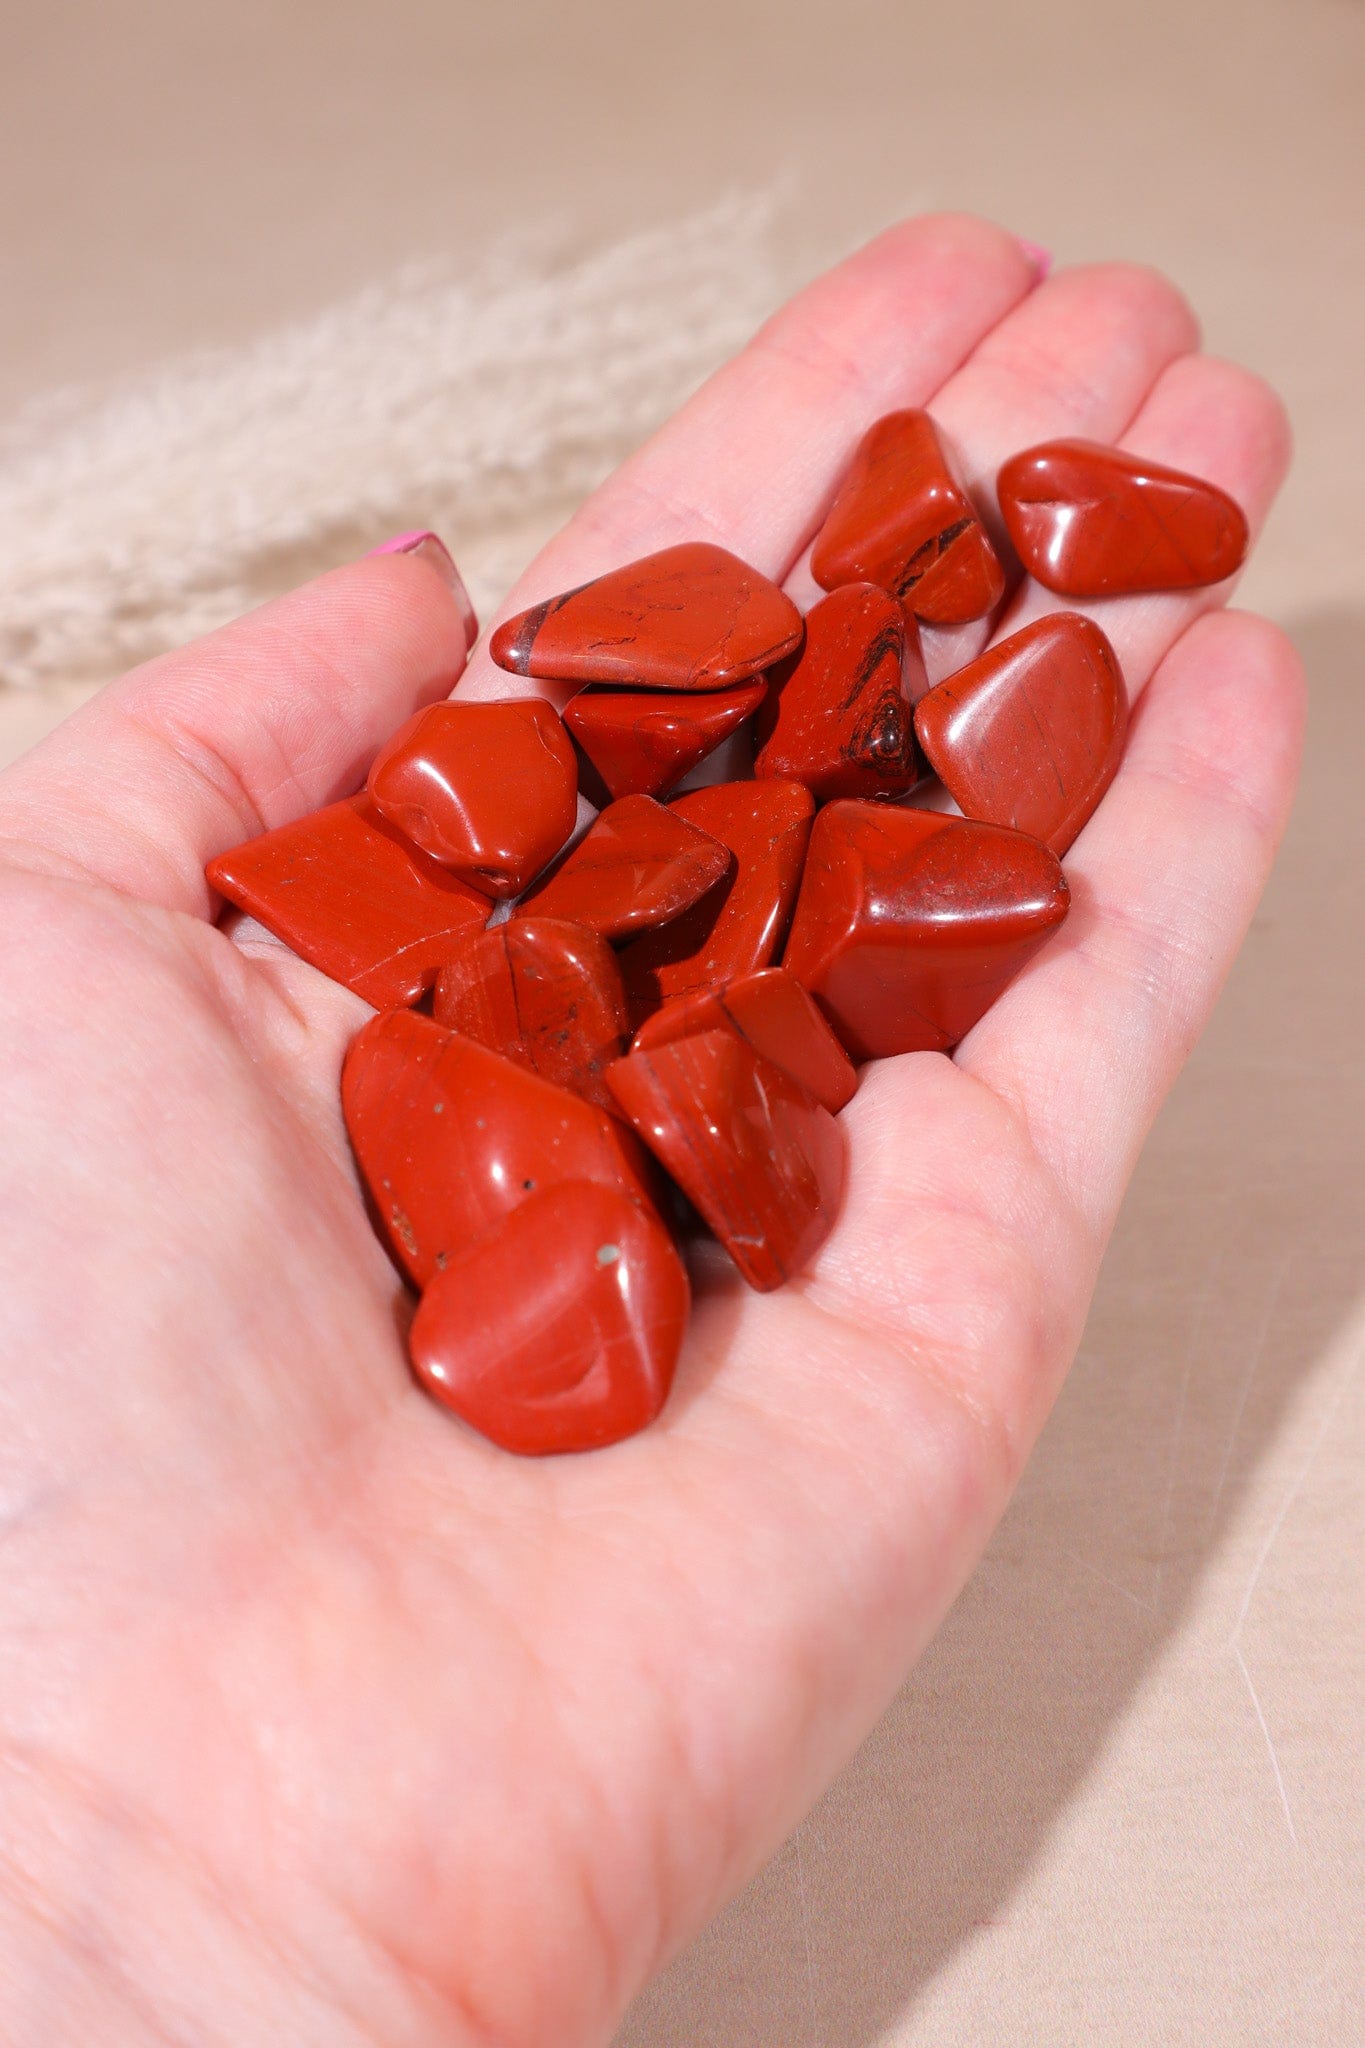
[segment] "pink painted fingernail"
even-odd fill
[[[1016,237],[1018,244],[1035,267],[1038,282],[1043,281],[1049,274],[1053,266],[1053,257],[1051,252],[1042,246],[1022,237]]]
[[[478,634],[477,616],[455,561],[438,535],[429,530],[413,530],[398,535],[368,551],[370,555],[408,554],[419,555],[439,571],[455,599],[464,621],[467,649],[473,646]]]

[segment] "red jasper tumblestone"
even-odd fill
[[[917,629],[892,596],[872,583],[855,583],[836,589],[807,614],[804,648],[772,675],[770,692],[756,723],[755,777],[800,781],[820,800],[842,797],[894,797],[904,794],[920,779],[911,702],[907,701],[904,672],[908,661],[914,673],[911,698],[927,687]]]
[[[416,846],[489,897],[517,895],[565,844],[577,816],[577,767],[571,743],[554,708],[538,699],[446,702],[427,707],[401,726],[376,757],[367,784],[371,799],[387,820]]]
[[[1066,915],[1070,897],[1059,864],[1049,849],[1020,832],[916,809],[852,801],[828,805],[815,821],[804,878],[783,963],[814,995],[854,1060],[922,1050],[947,1051],[963,1037]]]
[[[694,903],[734,868],[734,857],[729,848],[673,810],[646,796],[633,794],[607,806],[555,871],[528,891],[513,914],[515,921],[527,915],[571,920],[612,939],[672,920]]]
[[[725,549],[708,543],[685,543],[665,549],[547,600],[503,623],[489,641],[493,661],[516,673],[572,682],[616,683],[678,691],[716,689],[739,682],[785,656],[800,643],[802,623],[795,605],[767,578]]]
[[[924,753],[966,817],[1014,827],[1040,839],[1059,855],[1067,850],[1103,795],[1119,765],[1127,726],[1127,694],[1114,650],[1100,628],[1079,613],[1047,614],[991,648],[921,697],[914,716]]]
[[[832,1113],[842,1108],[857,1090],[857,1072],[824,1017],[805,988],[783,968],[767,968],[729,982],[719,989],[679,998],[648,1018],[633,1038],[631,1051],[643,1051],[676,1039],[718,1029],[730,1029],[762,1057],[778,1067]]]
[[[621,1054],[629,1027],[625,996],[616,956],[604,938],[580,925],[553,918],[537,917],[509,922],[477,934],[459,947],[442,969],[435,988],[434,1014],[437,1024],[467,1036],[555,1083],[609,1109],[614,1105],[601,1080],[602,1067]]]
[[[563,720],[613,798],[639,793],[662,798],[722,741],[738,730],[764,700],[769,684],[762,676],[727,690],[685,695],[588,687],[566,707]]]
[[[681,916],[629,943],[619,957],[636,1024],[663,1003],[681,995],[715,987],[771,963],[787,932],[816,804],[801,784],[774,781],[713,784],[675,798],[669,808],[731,848],[736,868]]]
[[[748,1284],[764,1292],[775,1288],[808,1263],[834,1222],[844,1186],[846,1146],[843,1131],[827,1110],[732,1031],[709,1031],[632,1053],[607,1070],[607,1080],[621,1108],[725,1246]]]
[[[454,1256],[427,1288],[412,1325],[410,1347],[416,1375],[435,1398],[506,1450],[533,1455],[581,1451],[613,1443],[640,1430],[657,1415],[668,1393],[686,1326],[690,1296],[683,1263],[658,1219],[625,1193],[598,1183],[567,1182],[534,1194]]]
[[[209,884],[235,906],[251,915],[303,959],[379,1008],[416,1002],[433,984],[442,961],[465,933],[483,928],[490,912],[487,898],[414,849],[382,819],[365,797],[342,801],[277,828],[216,857],[205,869]]]
[[[929,689],[917,621],[952,627],[985,616],[1002,598],[1006,580],[989,535],[928,413],[906,409],[876,421],[858,444],[811,551],[811,573],[827,593],[805,621],[778,586],[720,546],[686,542],[628,564],[522,612],[491,636],[492,658],[513,672],[580,687],[563,718],[535,699],[433,705],[406,724],[377,756],[366,792],[217,858],[209,882],[324,970],[381,1005],[413,1003],[434,986],[434,1018],[388,1007],[354,1038],[341,1074],[344,1118],[381,1235],[422,1296],[409,1345],[420,1384],[496,1446],[533,1456],[613,1444],[651,1422],[666,1400],[690,1310],[687,1275],[664,1217],[691,1231],[701,1215],[750,1287],[772,1290],[808,1266],[835,1221],[845,1185],[847,1141],[837,1115],[859,1086],[854,1061],[954,1048],[1068,915],[1069,891],[1059,863],[1116,774],[1129,711],[1118,659],[1101,628],[1076,610],[1039,617]],[[1220,583],[1242,563],[1249,531],[1237,504],[1215,486],[1124,452],[1073,439],[1027,449],[1000,469],[999,506],[1023,567],[1055,592],[1086,598]],[[656,801],[752,716],[755,774]],[[963,816],[903,805],[928,760]],[[591,793],[612,799],[575,846],[578,758]],[[488,897],[520,898],[492,927]]]
[[[647,1201],[650,1170],[637,1140],[613,1116],[474,1041],[411,1011],[395,1010],[372,1019],[351,1043],[342,1070],[342,1104],[352,1146],[387,1241],[403,1271],[421,1288],[475,1236],[517,1207],[528,1194],[567,1181],[593,1181]]]
[[[982,616],[1000,600],[1005,581],[996,553],[970,499],[952,471],[936,427],[926,411],[912,409],[892,413],[875,422],[861,441],[813,547],[810,567],[815,580],[828,591],[849,582],[869,581],[896,595],[909,614],[935,625],[961,624]]]
[[[1197,587],[1220,582],[1240,568],[1250,539],[1246,517],[1232,498],[1212,484],[1128,452],[1077,439],[1044,443],[1013,456],[1000,470],[997,485],[1000,506],[1011,541],[1029,573],[1054,592],[1075,598]]]

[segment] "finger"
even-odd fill
[[[1061,272],[1015,307],[932,397],[930,410],[956,456],[964,479],[998,540],[1004,534],[994,500],[994,477],[1003,460],[1023,447],[1046,438],[1077,435],[1109,441],[1126,429],[1162,371],[1198,344],[1198,326],[1191,309],[1175,287],[1158,273],[1132,264],[1103,264]],[[932,680],[975,658],[991,634],[990,619],[953,629],[922,629],[924,656]],[[819,596],[806,557],[787,586],[803,607]]]
[[[994,479],[1003,461],[1020,449],[1047,439],[1077,436],[1106,442],[1121,438],[1164,371],[1199,346],[1198,322],[1184,297],[1161,274],[1137,265],[1105,264],[1059,273],[1003,322],[933,402],[934,415],[959,453],[965,478],[1006,560],[1010,557],[995,499]],[[928,629],[921,635],[927,672],[933,682],[975,658],[993,635],[993,620],[958,628]]]
[[[1013,236],[969,216],[919,217],[890,230],[800,293],[645,446],[609,479],[531,565],[494,621],[639,555],[684,540],[717,541],[776,579],[784,578],[818,526],[853,445],[871,420],[893,407],[923,403],[1036,282],[1035,265]],[[529,689],[563,704],[572,688],[509,677],[479,648],[460,687],[462,696],[498,696]]]
[[[934,416],[961,453],[969,482],[987,488],[1005,457],[1036,440],[1064,435],[1114,435],[1127,427],[1162,370],[1198,347],[1197,318],[1179,290],[1158,272],[1139,265],[1106,262],[1056,273],[999,325],[934,399]]]
[[[1215,612],[1194,623],[1157,668],[1135,719],[1123,768],[1068,860],[1073,909],[1057,940],[964,1042],[959,1061],[1026,1119],[1034,1145],[1097,1237],[1106,1236],[1147,1129],[1208,1018],[1260,896],[1293,799],[1303,720],[1302,674],[1295,651],[1278,629],[1245,613]]]
[[[1291,434],[1282,401],[1262,379],[1239,366],[1206,356],[1189,356],[1170,364],[1118,442],[1123,449],[1210,481],[1229,493],[1247,515],[1254,540],[1260,531],[1290,462]],[[999,628],[999,636],[1015,632],[1032,619],[1057,610],[1082,611],[1102,627],[1118,654],[1131,698],[1136,698],[1168,649],[1198,614],[1227,603],[1233,582],[1199,589],[1090,600],[1058,597],[1029,578]]]
[[[154,660],[106,688],[0,777],[0,840],[28,845],[43,860],[71,868],[145,901],[203,916],[214,907],[203,873],[205,862],[228,847],[357,789],[383,739],[416,708],[449,694],[464,664],[472,617],[453,570],[437,567],[430,553],[377,556],[336,570],[173,655]]]

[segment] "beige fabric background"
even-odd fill
[[[1365,12],[1355,0],[1149,0],[1142,8],[1071,1],[695,0],[689,7],[363,0],[127,0],[99,8],[52,1],[8,22],[0,92],[0,189],[6,196],[0,444],[42,448],[29,403],[58,384],[88,387],[55,418],[191,349],[239,350],[417,259],[476,266],[497,235],[554,221],[578,252],[782,178],[787,196],[771,228],[724,213],[713,233],[723,304],[706,296],[707,256],[676,269],[652,238],[629,266],[665,315],[675,292],[686,347],[639,373],[621,419],[588,394],[586,440],[488,534],[457,492],[451,541],[492,586],[513,544],[528,549],[574,491],[778,289],[905,209],[945,204],[979,207],[1071,259],[1124,253],[1169,267],[1204,312],[1211,343],[1271,374],[1289,396],[1300,465],[1243,590],[1296,635],[1316,699],[1304,791],[1281,868],[1218,1017],[1152,1139],[1110,1254],[1077,1369],[985,1564],[890,1714],[788,1848],[633,2011],[619,2048],[1111,2048],[1167,2044],[1353,2044],[1365,2041],[1365,1787],[1362,1783],[1365,1130],[1365,805],[1360,371]],[[278,547],[264,580],[378,535],[376,494],[357,488],[330,529]],[[89,684],[0,692],[0,754],[12,753]]]

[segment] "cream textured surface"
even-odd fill
[[[1365,991],[1365,744],[1361,213],[1365,12],[1356,0],[1157,0],[1140,9],[1080,0],[965,0],[953,10],[901,0],[555,4],[240,0],[134,0],[116,10],[29,10],[0,73],[0,173],[12,198],[0,390],[0,643],[17,690],[0,696],[0,754],[15,751],[122,654],[436,510],[487,599],[573,496],[790,281],[906,209],[976,206],[1071,259],[1121,253],[1168,267],[1204,313],[1211,343],[1272,375],[1291,400],[1301,459],[1243,591],[1298,638],[1316,691],[1305,788],[1280,871],[1216,1021],[1153,1136],[1111,1251],[1079,1363],[988,1559],[897,1704],[790,1846],[634,2010],[619,2048],[1150,2048],[1351,2048],[1365,2039],[1364,1605],[1365,1071],[1358,1020]],[[672,240],[654,231],[778,177],[791,197],[771,219],[737,204]],[[550,226],[563,254],[511,284],[488,250]],[[238,448],[217,446],[214,409],[255,365]],[[502,359],[514,308],[541,316],[531,361]],[[432,445],[412,429],[427,376],[440,380]]]

